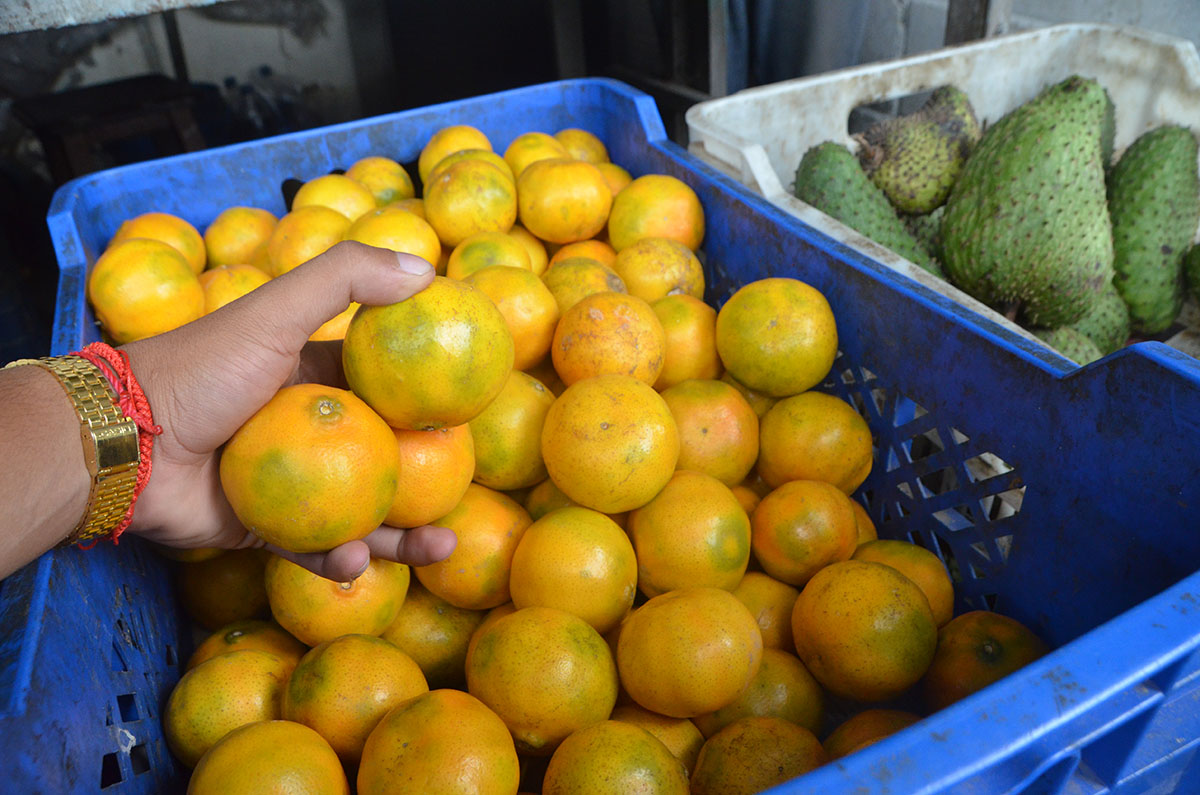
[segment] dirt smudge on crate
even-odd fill
[[[1060,714],[1077,703],[1087,693],[1087,689],[1078,684],[1071,672],[1059,665],[1043,674],[1043,678],[1050,682],[1053,687],[1055,704]]]

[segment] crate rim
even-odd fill
[[[716,104],[727,104],[730,99],[752,99],[757,96],[773,94],[785,88],[840,82],[848,77],[873,74],[883,70],[893,70],[944,58],[953,54],[968,54],[1005,47],[1015,41],[1050,39],[1083,32],[1100,31],[1141,40],[1175,50],[1181,59],[1192,63],[1196,71],[1200,74],[1200,54],[1189,39],[1132,26],[1108,23],[1068,22],[1006,33],[962,44],[947,45],[923,52],[859,64],[812,75],[798,77],[743,89],[726,96],[697,103],[688,108],[684,117],[689,123],[702,116]],[[734,132],[725,134],[753,143]],[[879,97],[880,102],[895,97]]]
[[[1102,712],[1113,696],[1144,682],[1155,670],[1200,647],[1200,632],[1181,639],[1163,619],[1200,614],[1200,572],[1196,572],[992,685],[854,754],[854,772],[868,772],[873,779],[887,781],[888,791],[911,793],[946,791],[973,775],[996,767],[999,763],[1025,772],[1011,791],[1019,791],[1050,765],[1073,752],[1089,736],[1081,733],[1064,744],[1049,741],[1053,731],[1092,711]],[[849,778],[849,766],[838,759],[768,793],[838,792],[862,782],[861,778]],[[980,755],[981,743],[955,743],[954,738],[977,737],[981,719],[1001,705],[1021,705],[1005,745],[986,744],[988,753]],[[921,769],[896,762],[913,756],[930,743],[937,744],[938,754],[921,753]],[[1119,717],[1140,708],[1152,708],[1162,701],[1162,692],[1149,694],[1133,708],[1111,717]],[[1138,637],[1138,643],[1112,643],[1113,639]]]

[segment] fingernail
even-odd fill
[[[407,255],[399,252],[397,257],[399,270],[411,275],[418,276],[427,274],[432,269],[432,265],[420,258],[413,255]]]

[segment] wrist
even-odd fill
[[[32,550],[31,558],[66,539],[86,511],[90,480],[78,430],[78,419],[71,402],[53,375],[42,368],[29,366],[6,369],[0,385],[0,398],[6,405],[20,407],[19,414],[0,419],[0,428],[5,428],[13,447],[7,448],[16,461],[24,462],[10,494],[16,500],[11,525],[5,536],[18,532],[29,537],[25,539],[4,538],[5,543],[19,541]],[[26,472],[32,477],[38,470],[47,473],[35,479],[21,480]],[[14,425],[18,419],[24,420],[21,426]],[[36,461],[41,467],[31,466]]]

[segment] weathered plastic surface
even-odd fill
[[[1043,87],[1075,74],[1097,79],[1111,94],[1116,110],[1116,154],[1147,130],[1166,123],[1182,124],[1200,133],[1200,57],[1191,41],[1123,27],[1093,24],[1067,24],[1004,36],[880,63],[873,63],[742,91],[731,96],[697,104],[687,111],[690,153],[741,181],[796,217],[1027,338],[1037,339],[987,306],[791,195],[796,167],[807,150],[824,141],[833,140],[857,152],[857,145],[846,128],[851,110],[862,105],[905,97],[951,83],[966,92],[982,122],[991,123],[1037,94]],[[1172,346],[1200,356],[1200,311],[1190,302],[1181,323],[1188,329],[1166,342]]]
[[[708,299],[718,307],[743,283],[774,274],[799,277],[827,295],[838,320],[840,356],[824,388],[855,402],[869,420],[877,450],[874,470],[859,493],[884,537],[912,539],[936,551],[957,573],[958,608],[991,607],[1026,622],[1059,649],[1016,675],[878,744],[778,788],[785,793],[1146,792],[1198,783],[1191,758],[1200,735],[1196,653],[1200,637],[1200,534],[1194,531],[1200,495],[1200,382],[1186,356],[1159,343],[1140,343],[1083,369],[797,220],[669,142],[651,98],[612,80],[581,80],[538,86],[240,146],[131,166],[71,182],[58,193],[49,218],[62,266],[54,351],[66,351],[97,336],[83,296],[83,274],[121,219],[152,208],[179,213],[202,227],[230,203],[257,204],[281,212],[280,182],[287,177],[310,178],[372,153],[411,162],[434,129],[452,123],[475,124],[502,150],[520,132],[577,126],[594,131],[632,174],[671,173],[695,188],[706,210]],[[186,774],[168,760],[157,714],[188,650],[186,627],[171,600],[167,562],[121,548],[54,552],[3,583],[0,593],[0,758],[15,791],[95,791],[107,756],[123,778],[112,792],[157,792],[179,787]]]

